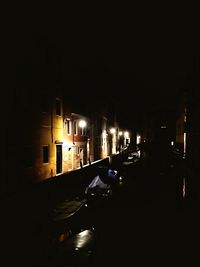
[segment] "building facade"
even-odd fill
[[[63,156],[64,172],[66,172],[83,166],[84,165],[88,164],[88,163],[90,159],[90,149],[89,126],[89,118],[83,115],[74,113],[69,113],[69,112],[65,114],[64,119],[63,145]]]

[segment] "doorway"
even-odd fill
[[[56,145],[56,174],[58,174],[62,173],[62,145]]]

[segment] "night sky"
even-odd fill
[[[148,16],[139,9],[139,15],[134,8],[134,12],[110,12],[102,13],[96,9],[92,14],[85,8],[81,14],[75,9],[70,8],[61,13],[57,12],[53,13],[43,12],[39,15],[35,12],[35,17],[32,21],[33,15],[28,20],[12,17],[8,24],[10,30],[6,35],[6,49],[9,61],[8,70],[18,82],[23,76],[27,78],[30,74],[32,61],[36,61],[36,54],[31,55],[31,46],[34,39],[42,43],[41,47],[46,47],[48,56],[53,58],[49,64],[53,64],[58,79],[62,79],[66,85],[80,91],[76,96],[76,104],[86,112],[91,112],[104,101],[104,107],[115,107],[117,116],[123,125],[129,127],[138,120],[140,111],[156,110],[174,110],[180,93],[187,85],[195,70],[196,59],[199,54],[196,34],[194,28],[176,14],[172,17],[168,13],[156,15],[152,13]],[[65,89],[70,99],[74,100],[74,90]],[[93,105],[89,107],[85,104],[88,98],[93,99]],[[30,17],[28,12],[26,18]]]

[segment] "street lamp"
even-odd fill
[[[116,130],[115,128],[111,128],[110,131],[111,134],[115,134]]]
[[[80,159],[80,165],[82,168],[82,161],[84,158],[83,152],[86,150],[83,148],[85,143],[85,138],[81,137],[87,135],[84,133],[86,133],[85,129],[87,125],[86,120],[79,114],[71,113],[71,132],[71,139],[72,143],[71,148],[71,163],[72,169],[77,168],[77,160]],[[84,145],[83,143],[84,141]]]
[[[84,129],[86,129],[87,123],[85,120],[81,119],[79,122],[79,126],[81,129],[81,135],[85,135]],[[84,154],[80,154],[80,165],[82,169],[83,165],[83,158],[81,157],[84,157]],[[86,148],[87,153],[88,153],[89,147],[88,141],[89,142],[87,139]]]
[[[87,124],[85,120],[80,120],[79,123],[79,125],[83,130],[84,126],[85,128]]]

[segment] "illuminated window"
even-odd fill
[[[49,146],[48,145],[44,145],[43,148],[43,163],[48,163],[49,161]]]
[[[60,99],[56,99],[56,115],[61,116],[61,103]]]

